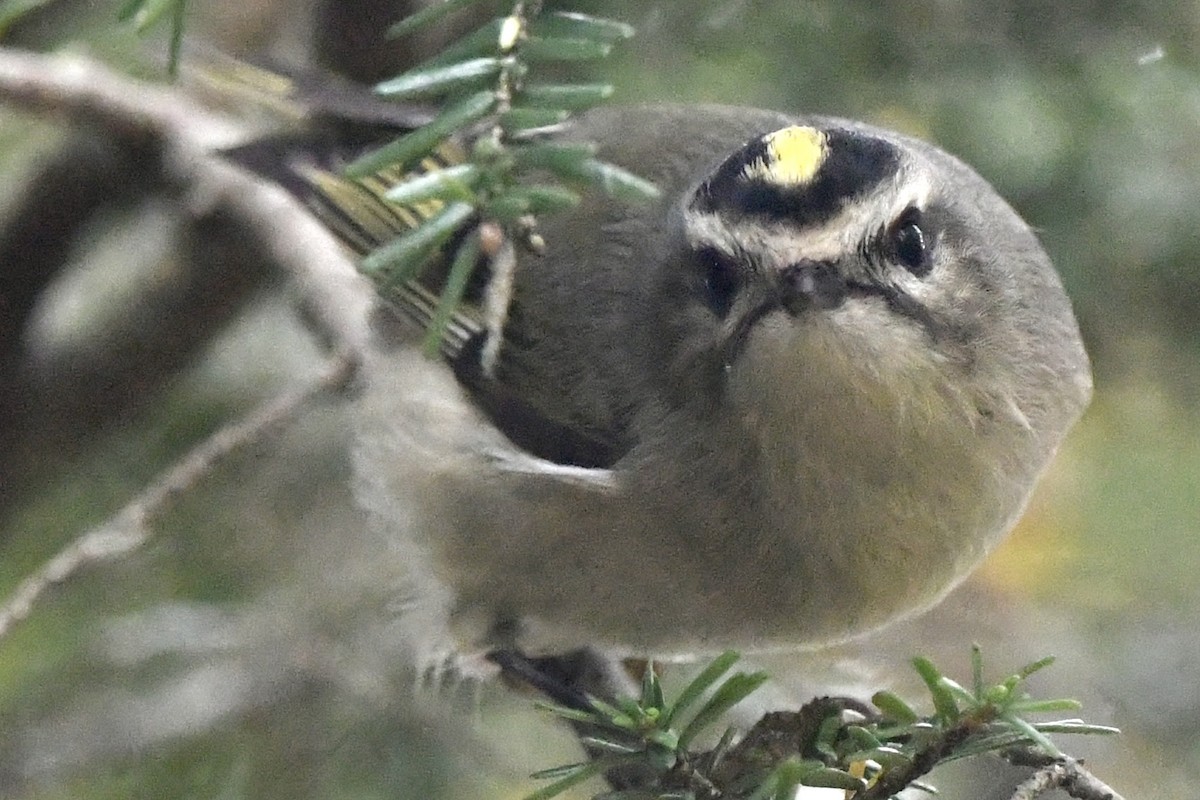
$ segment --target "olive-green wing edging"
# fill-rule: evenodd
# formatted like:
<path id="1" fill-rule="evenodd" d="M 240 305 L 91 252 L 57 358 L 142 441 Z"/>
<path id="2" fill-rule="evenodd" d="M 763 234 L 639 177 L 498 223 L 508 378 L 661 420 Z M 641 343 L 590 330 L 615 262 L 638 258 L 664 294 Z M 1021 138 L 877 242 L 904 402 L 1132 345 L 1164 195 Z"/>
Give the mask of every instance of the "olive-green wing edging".
<path id="1" fill-rule="evenodd" d="M 389 190 L 419 174 L 426 173 L 462 162 L 461 148 L 448 143 L 423 160 L 411 171 L 389 168 L 362 179 L 350 179 L 329 168 L 310 163 L 291 168 L 309 187 L 305 200 L 316 216 L 350 249 L 360 256 L 414 228 L 440 211 L 444 203 L 434 200 L 408 205 L 394 202 L 384 197 Z M 382 288 L 380 297 L 403 316 L 425 329 L 431 323 L 446 274 L 445 252 L 453 249 L 453 240 L 426 263 L 418 277 Z M 451 362 L 460 355 L 468 341 L 483 330 L 482 311 L 478 303 L 478 292 L 474 292 L 456 309 L 443 335 L 439 352 Z"/>

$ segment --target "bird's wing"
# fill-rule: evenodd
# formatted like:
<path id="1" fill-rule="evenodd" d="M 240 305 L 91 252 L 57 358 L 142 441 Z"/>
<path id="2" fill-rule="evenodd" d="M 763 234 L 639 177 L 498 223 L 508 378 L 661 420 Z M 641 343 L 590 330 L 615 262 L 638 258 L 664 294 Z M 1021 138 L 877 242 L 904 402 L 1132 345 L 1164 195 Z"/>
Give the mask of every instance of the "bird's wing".
<path id="1" fill-rule="evenodd" d="M 622 454 L 622 433 L 611 420 L 602 420 L 573 404 L 560 383 L 527 368 L 520 356 L 522 341 L 533 335 L 523 321 L 535 316 L 521 312 L 521 303 L 537 301 L 514 296 L 505 324 L 496 369 L 483 370 L 481 356 L 486 336 L 481 305 L 490 270 L 482 260 L 468 285 L 463 301 L 443 331 L 439 349 L 460 384 L 497 428 L 528 454 L 553 464 L 589 468 L 610 467 Z M 441 210 L 438 201 L 403 206 L 385 198 L 387 190 L 419 173 L 437 169 L 462 161 L 462 149 L 451 142 L 437 149 L 410 172 L 391 167 L 364 179 L 352 180 L 342 175 L 342 167 L 383 140 L 379 129 L 358 129 L 265 138 L 226 152 L 230 159 L 257 173 L 270 177 L 307 203 L 319 219 L 351 250 L 360 256 L 410 230 Z M 449 268 L 447 253 L 452 253 L 456 242 L 452 238 L 414 280 L 403 281 L 380 292 L 384 304 L 413 329 L 424 331 L 432 320 Z"/>

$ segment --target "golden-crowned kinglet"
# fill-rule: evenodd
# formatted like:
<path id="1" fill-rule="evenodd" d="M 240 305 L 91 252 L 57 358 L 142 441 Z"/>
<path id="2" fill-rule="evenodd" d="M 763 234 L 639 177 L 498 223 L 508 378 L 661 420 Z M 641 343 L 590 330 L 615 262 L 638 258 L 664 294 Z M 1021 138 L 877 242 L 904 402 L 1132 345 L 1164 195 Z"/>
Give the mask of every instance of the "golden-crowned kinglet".
<path id="1" fill-rule="evenodd" d="M 1016 522 L 1036 480 L 1091 395 L 1090 371 L 1072 310 L 1049 260 L 1029 228 L 981 176 L 929 144 L 859 123 L 742 108 L 654 106 L 596 110 L 579 118 L 558 138 L 595 140 L 603 157 L 656 182 L 665 194 L 657 205 L 626 205 L 595 194 L 572 212 L 544 220 L 545 256 L 521 255 L 495 370 L 479 365 L 484 334 L 468 312 L 450 328 L 453 358 L 431 361 L 419 351 L 420 330 L 403 319 L 430 300 L 425 288 L 410 286 L 398 309 L 385 310 L 357 412 L 356 494 L 412 573 L 410 618 L 436 650 L 480 651 L 501 645 L 554 653 L 588 644 L 663 658 L 725 649 L 811 648 L 846 639 L 930 606 L 962 578 Z"/>

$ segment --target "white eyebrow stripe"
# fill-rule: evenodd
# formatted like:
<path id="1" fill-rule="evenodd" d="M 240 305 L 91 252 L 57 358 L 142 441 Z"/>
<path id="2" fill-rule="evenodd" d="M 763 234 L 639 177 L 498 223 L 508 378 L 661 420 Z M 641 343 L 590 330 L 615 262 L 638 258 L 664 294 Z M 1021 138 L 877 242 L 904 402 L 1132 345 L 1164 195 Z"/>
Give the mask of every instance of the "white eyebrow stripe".
<path id="1" fill-rule="evenodd" d="M 734 257 L 753 252 L 777 266 L 804 260 L 833 260 L 855 249 L 911 206 L 920 209 L 927 207 L 932 188 L 927 177 L 921 174 L 909 176 L 903 169 L 897 176 L 875 192 L 847 204 L 837 215 L 818 225 L 801 229 L 792 228 L 787 220 L 769 221 L 753 216 L 729 219 L 724 215 L 711 212 L 693 214 L 689 219 L 686 236 L 692 248 L 714 247 Z"/>

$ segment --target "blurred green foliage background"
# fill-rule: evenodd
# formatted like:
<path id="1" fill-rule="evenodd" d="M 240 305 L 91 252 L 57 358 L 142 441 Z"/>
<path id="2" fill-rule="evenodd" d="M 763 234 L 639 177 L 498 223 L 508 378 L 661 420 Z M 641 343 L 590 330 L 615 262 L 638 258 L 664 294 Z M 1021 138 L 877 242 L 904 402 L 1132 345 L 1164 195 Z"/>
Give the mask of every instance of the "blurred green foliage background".
<path id="1" fill-rule="evenodd" d="M 772 700 L 801 699 L 836 669 L 876 688 L 888 682 L 906 686 L 905 658 L 918 652 L 965 666 L 968 643 L 981 640 L 997 669 L 1055 652 L 1061 658 L 1045 679 L 1045 693 L 1075 695 L 1086 701 L 1085 717 L 1119 725 L 1127 732 L 1117 741 L 1060 743 L 1130 797 L 1189 796 L 1200 768 L 1200 4 L 1194 0 L 582 0 L 548 5 L 590 11 L 634 23 L 639 35 L 595 70 L 618 85 L 617 101 L 723 102 L 859 118 L 929 138 L 968 161 L 998 188 L 1039 232 L 1071 293 L 1096 368 L 1097 400 L 1077 427 L 1018 530 L 968 585 L 923 619 L 821 659 L 770 658 L 781 679 Z M 392 577 L 358 524 L 345 485 L 344 416 L 337 408 L 316 413 L 282 441 L 241 458 L 185 500 L 148 550 L 121 563 L 89 572 L 60 589 L 0 646 L 0 796 L 59 797 L 516 797 L 528 784 L 521 775 L 573 758 L 571 739 L 527 709 L 524 701 L 486 688 L 477 701 L 462 690 L 413 688 L 402 647 L 388 641 Z M 49 451 L 39 466 L 36 489 L 0 517 L 0 596 L 75 534 L 111 513 L 170 460 L 238 410 L 303 374 L 317 356 L 306 335 L 273 296 L 255 304 L 154 405 L 62 458 Z M 286 59 L 307 60 L 315 2 L 191 0 L 190 34 L 242 55 L 271 52 Z M 85 50 L 141 75 L 157 75 L 157 47 L 114 25 L 117 2 L 54 2 L 4 33 L 4 43 Z M 0 109 L 0 172 L 7 187 L 21 187 L 38 161 L 64 139 L 61 130 Z M 111 273 L 130 280 L 169 269 L 171 255 L 142 243 L 135 248 L 146 272 L 129 279 L 129 250 L 106 234 L 80 254 L 81 271 L 103 286 Z M 152 218 L 142 209 L 126 221 L 144 236 Z M 78 307 L 62 301 L 52 310 L 62 328 Z M 379 13 L 380 3 L 362 0 L 362 15 Z M 334 0 L 351 17 L 359 0 Z"/>

